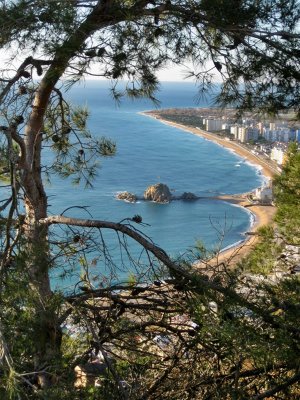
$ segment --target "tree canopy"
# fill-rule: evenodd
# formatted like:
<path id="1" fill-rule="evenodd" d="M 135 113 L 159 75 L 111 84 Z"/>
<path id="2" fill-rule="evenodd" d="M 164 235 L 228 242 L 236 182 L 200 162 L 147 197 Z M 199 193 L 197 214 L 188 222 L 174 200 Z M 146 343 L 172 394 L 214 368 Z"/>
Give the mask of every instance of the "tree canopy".
<path id="1" fill-rule="evenodd" d="M 277 395 L 294 400 L 299 394 L 299 330 L 296 324 L 299 311 L 299 285 L 297 279 L 290 278 L 275 285 L 266 280 L 258 281 L 237 271 L 229 271 L 225 263 L 211 269 L 208 274 L 194 271 L 189 260 L 173 260 L 141 232 L 142 217 L 135 216 L 118 223 L 63 215 L 49 216 L 48 200 L 44 185 L 44 172 L 74 178 L 75 183 L 91 184 L 100 159 L 114 154 L 116 145 L 105 137 L 95 140 L 87 128 L 88 110 L 68 104 L 63 91 L 76 81 L 93 74 L 111 79 L 114 96 L 148 97 L 155 101 L 155 92 L 158 87 L 157 71 L 170 62 L 179 63 L 192 62 L 195 68 L 190 74 L 198 81 L 200 90 L 210 89 L 217 75 L 223 82 L 219 103 L 233 105 L 241 110 L 259 110 L 274 113 L 283 109 L 293 109 L 299 114 L 299 2 L 291 0 L 214 0 L 210 1 L 78 0 L 8 0 L 0 2 L 0 48 L 7 56 L 1 69 L 0 114 L 0 169 L 5 178 L 0 206 L 0 394 L 7 399 L 108 398 L 159 399 L 240 399 L 247 398 L 262 399 Z M 126 250 L 127 236 L 140 243 L 147 257 L 147 272 L 131 281 L 96 286 L 90 278 L 86 253 L 92 249 L 102 254 L 105 265 L 114 266 L 103 240 L 102 230 L 111 230 Z M 84 272 L 71 295 L 52 290 L 49 273 L 55 268 L 65 268 L 67 273 L 79 264 Z M 98 371 L 99 388 L 73 389 L 73 369 L 79 364 L 94 366 L 101 354 L 103 374 Z M 288 198 L 293 205 L 299 189 L 293 185 L 298 170 L 298 152 L 293 150 L 282 179 L 278 181 L 278 197 Z M 41 152 L 46 145 L 54 154 L 54 161 L 48 166 Z M 117 82 L 123 78 L 127 83 L 125 90 L 119 89 Z M 55 235 L 56 225 L 61 226 L 63 234 Z M 141 271 L 140 262 L 131 258 L 131 262 Z"/>
<path id="2" fill-rule="evenodd" d="M 200 1 L 24 1 L 2 1 L 0 19 L 2 28 L 1 39 L 1 48 L 11 50 L 11 59 L 21 52 L 34 58 L 28 59 L 23 68 L 28 67 L 41 76 L 49 69 L 45 77 L 54 81 L 62 76 L 77 80 L 90 71 L 90 66 L 94 65 L 93 73 L 112 79 L 129 79 L 127 94 L 134 96 L 152 95 L 158 84 L 154 73 L 169 61 L 181 64 L 188 60 L 193 62 L 195 70 L 190 72 L 198 81 L 201 89 L 209 89 L 214 79 L 223 80 L 224 84 L 220 99 L 224 103 L 230 102 L 243 109 L 263 108 L 273 112 L 285 108 L 295 108 L 298 112 L 299 100 L 299 4 L 296 0 L 284 1 L 232 1 L 228 0 Z"/>

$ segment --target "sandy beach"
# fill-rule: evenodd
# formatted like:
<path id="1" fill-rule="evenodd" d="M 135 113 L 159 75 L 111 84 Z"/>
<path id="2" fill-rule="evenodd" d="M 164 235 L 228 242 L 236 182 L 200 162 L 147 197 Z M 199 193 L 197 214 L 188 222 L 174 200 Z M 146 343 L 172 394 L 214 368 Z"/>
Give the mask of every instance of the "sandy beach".
<path id="1" fill-rule="evenodd" d="M 254 222 L 251 227 L 251 231 L 246 234 L 243 242 L 236 246 L 231 247 L 222 251 L 215 257 L 205 262 L 206 263 L 201 262 L 199 266 L 213 267 L 220 264 L 224 263 L 228 266 L 233 266 L 250 251 L 258 240 L 258 236 L 255 234 L 257 229 L 272 222 L 274 215 L 276 211 L 276 207 L 269 205 L 264 205 L 252 204 L 247 198 L 247 193 L 230 196 L 219 196 L 218 199 L 222 201 L 227 201 L 242 207 L 244 207 L 254 215 Z M 202 137 L 224 147 L 233 151 L 253 164 L 258 165 L 261 169 L 262 175 L 271 180 L 277 172 L 274 167 L 236 142 L 220 138 L 213 134 L 198 128 L 190 127 L 162 119 L 155 111 L 147 112 L 141 114 L 157 119 L 163 123 Z"/>

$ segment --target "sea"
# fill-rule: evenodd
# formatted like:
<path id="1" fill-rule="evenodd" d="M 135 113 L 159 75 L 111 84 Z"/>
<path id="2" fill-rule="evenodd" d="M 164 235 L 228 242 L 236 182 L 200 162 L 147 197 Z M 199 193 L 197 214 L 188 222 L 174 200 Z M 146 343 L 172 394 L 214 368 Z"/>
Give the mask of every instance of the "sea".
<path id="1" fill-rule="evenodd" d="M 160 204 L 142 201 L 131 203 L 117 200 L 116 196 L 119 192 L 128 191 L 141 197 L 148 186 L 160 182 L 166 184 L 176 196 L 184 192 L 192 192 L 201 197 L 229 194 L 244 193 L 262 185 L 264 179 L 258 166 L 253 165 L 233 152 L 212 142 L 144 115 L 140 112 L 157 108 L 153 102 L 144 99 L 136 100 L 124 98 L 118 104 L 111 95 L 111 82 L 96 80 L 88 80 L 81 84 L 77 84 L 65 93 L 65 97 L 74 105 L 85 105 L 91 114 L 87 125 L 91 133 L 97 137 L 105 136 L 116 142 L 117 150 L 115 156 L 101 159 L 101 165 L 92 187 L 85 189 L 83 185 L 75 186 L 68 180 L 53 177 L 46 188 L 49 201 L 49 213 L 77 217 L 129 223 L 127 219 L 138 215 L 142 217 L 143 224 L 134 226 L 173 258 L 183 257 L 192 253 L 197 243 L 201 243 L 209 250 L 220 250 L 234 245 L 245 239 L 245 233 L 253 222 L 253 215 L 244 209 L 224 201 L 205 199 L 194 201 L 174 201 L 168 204 Z M 199 98 L 196 85 L 191 82 L 162 82 L 156 96 L 160 103 L 159 108 L 213 107 L 215 95 Z M 107 233 L 107 245 L 117 264 L 123 260 L 115 234 Z M 141 248 L 129 240 L 130 250 L 134 257 L 140 257 Z M 131 273 L 125 267 L 119 271 L 119 279 L 126 279 Z M 52 279 L 57 284 L 57 277 Z M 100 262 L 97 268 L 102 268 Z"/>

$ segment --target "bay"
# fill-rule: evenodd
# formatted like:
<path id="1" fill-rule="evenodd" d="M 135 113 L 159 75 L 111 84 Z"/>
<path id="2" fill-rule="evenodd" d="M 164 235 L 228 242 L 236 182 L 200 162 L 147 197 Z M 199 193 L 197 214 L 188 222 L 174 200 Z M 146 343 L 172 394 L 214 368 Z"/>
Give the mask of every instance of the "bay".
<path id="1" fill-rule="evenodd" d="M 156 107 L 150 101 L 144 100 L 134 101 L 124 98 L 119 107 L 110 95 L 109 82 L 95 80 L 73 87 L 65 96 L 75 104 L 86 105 L 90 111 L 89 129 L 96 136 L 108 136 L 117 143 L 117 153 L 114 157 L 102 160 L 99 173 L 94 182 L 94 188 L 85 190 L 81 187 L 73 187 L 66 182 L 54 177 L 51 186 L 47 186 L 51 214 L 57 214 L 71 206 L 86 206 L 93 218 L 118 222 L 138 214 L 142 216 L 145 227 L 139 228 L 158 245 L 163 248 L 173 257 L 184 254 L 188 248 L 192 248 L 197 240 L 201 240 L 207 248 L 224 248 L 242 240 L 250 224 L 250 214 L 245 210 L 225 202 L 206 199 L 191 202 L 175 201 L 169 204 L 157 204 L 143 201 L 133 204 L 115 200 L 117 192 L 128 191 L 142 196 L 145 189 L 150 185 L 160 182 L 167 184 L 176 195 L 189 190 L 199 196 L 209 196 L 217 194 L 230 194 L 247 192 L 261 185 L 263 179 L 256 168 L 235 154 L 214 143 L 140 114 L 140 112 Z M 184 107 L 206 107 L 212 105 L 212 96 L 196 104 L 197 88 L 193 83 L 169 83 L 162 83 L 161 89 L 157 96 L 161 103 L 161 108 Z M 87 217 L 86 211 L 74 209 L 65 215 L 80 217 Z M 128 274 L 127 270 L 120 275 L 124 278 Z M 109 236 L 108 240 L 117 240 Z M 112 247 L 117 247 L 113 241 Z"/>

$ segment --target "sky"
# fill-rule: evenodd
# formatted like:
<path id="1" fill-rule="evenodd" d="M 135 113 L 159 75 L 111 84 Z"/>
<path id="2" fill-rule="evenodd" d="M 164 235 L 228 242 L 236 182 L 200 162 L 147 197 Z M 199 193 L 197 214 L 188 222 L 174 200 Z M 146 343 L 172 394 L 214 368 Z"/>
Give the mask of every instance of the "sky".
<path id="1" fill-rule="evenodd" d="M 189 81 L 191 82 L 195 80 L 192 78 L 186 78 L 187 71 L 193 69 L 192 64 L 186 64 L 185 66 L 181 65 L 170 64 L 168 67 L 161 69 L 157 74 L 159 81 L 169 81 L 180 82 L 184 81 L 188 82 Z M 0 69 L 4 68 L 8 68 L 8 65 L 3 61 L 8 59 L 9 56 L 7 52 L 0 50 Z M 15 68 L 12 67 L 12 74 L 14 74 L 19 65 L 24 61 L 25 56 L 20 57 L 18 64 L 14 62 Z M 98 79 L 94 76 L 92 77 L 86 77 L 86 79 Z M 100 79 L 106 79 L 104 78 L 97 78 Z M 35 75 L 34 78 L 38 78 Z"/>
<path id="2" fill-rule="evenodd" d="M 178 66 L 174 64 L 168 67 L 161 70 L 157 74 L 160 81 L 193 81 L 193 79 L 191 78 L 186 78 L 188 67 L 188 66 L 185 67 L 181 65 L 182 66 Z M 192 66 L 189 67 L 192 68 Z"/>

